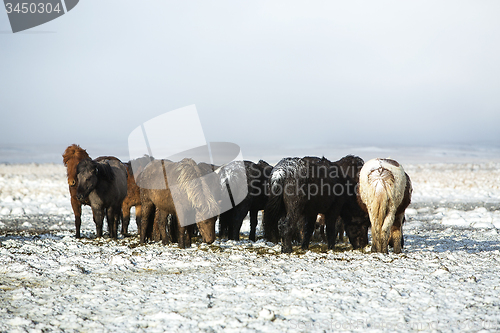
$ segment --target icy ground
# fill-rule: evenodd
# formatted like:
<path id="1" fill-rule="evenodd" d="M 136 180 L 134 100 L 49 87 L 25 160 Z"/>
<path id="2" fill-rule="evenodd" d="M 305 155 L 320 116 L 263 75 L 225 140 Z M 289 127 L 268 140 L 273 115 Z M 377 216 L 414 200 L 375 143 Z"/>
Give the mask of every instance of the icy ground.
<path id="1" fill-rule="evenodd" d="M 219 241 L 209 246 L 198 242 L 186 250 L 154 244 L 139 247 L 137 237 L 97 240 L 89 207 L 83 210 L 83 239 L 78 240 L 73 237 L 74 227 L 64 169 L 61 165 L 0 165 L 0 331 L 12 332 L 71 331 L 226 331 L 230 332 L 261 331 L 319 332 L 328 331 L 438 331 L 471 332 L 500 331 L 500 163 L 480 164 L 455 164 L 409 165 L 405 167 L 413 182 L 414 199 L 404 227 L 405 249 L 402 255 L 384 255 L 352 251 L 347 243 L 340 243 L 334 251 L 327 251 L 322 244 L 314 243 L 310 251 L 281 255 L 279 246 L 262 241 Z M 243 231 L 249 232 L 247 222 Z"/>

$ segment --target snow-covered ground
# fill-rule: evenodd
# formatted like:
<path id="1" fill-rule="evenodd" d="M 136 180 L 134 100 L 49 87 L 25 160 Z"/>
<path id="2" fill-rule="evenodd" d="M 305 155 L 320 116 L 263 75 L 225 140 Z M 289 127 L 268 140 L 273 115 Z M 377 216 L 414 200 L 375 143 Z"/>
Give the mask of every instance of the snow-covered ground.
<path id="1" fill-rule="evenodd" d="M 0 165 L 0 331 L 16 332 L 67 331 L 289 331 L 367 331 L 500 331 L 500 162 L 478 164 L 448 164 L 404 165 L 414 186 L 413 202 L 407 213 L 407 222 L 404 227 L 405 247 L 402 255 L 384 255 L 351 250 L 347 243 L 340 243 L 334 251 L 327 251 L 322 244 L 314 243 L 309 251 L 282 255 L 279 246 L 262 241 L 218 241 L 211 245 L 196 243 L 190 249 L 180 250 L 174 245 L 149 244 L 140 247 L 137 237 L 116 240 L 94 239 L 95 229 L 88 206 L 83 209 L 83 239 L 76 240 L 64 166 L 51 164 Z M 248 220 L 242 230 L 248 234 Z"/>

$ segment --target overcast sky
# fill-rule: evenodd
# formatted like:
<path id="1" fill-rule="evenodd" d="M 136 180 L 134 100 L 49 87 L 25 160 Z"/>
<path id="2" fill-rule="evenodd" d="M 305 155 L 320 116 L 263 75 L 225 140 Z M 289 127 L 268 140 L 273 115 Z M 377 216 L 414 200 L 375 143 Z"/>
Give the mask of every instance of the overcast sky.
<path id="1" fill-rule="evenodd" d="M 5 147 L 11 145 L 54 145 L 62 151 L 70 143 L 126 149 L 128 135 L 140 124 L 165 112 L 193 104 L 197 107 L 207 141 L 227 141 L 236 143 L 246 150 L 317 146 L 356 145 L 361 146 L 469 144 L 500 145 L 500 1 L 172 1 L 82 0 L 72 11 L 55 20 L 22 33 L 12 34 L 6 12 L 0 8 L 0 144 Z"/>

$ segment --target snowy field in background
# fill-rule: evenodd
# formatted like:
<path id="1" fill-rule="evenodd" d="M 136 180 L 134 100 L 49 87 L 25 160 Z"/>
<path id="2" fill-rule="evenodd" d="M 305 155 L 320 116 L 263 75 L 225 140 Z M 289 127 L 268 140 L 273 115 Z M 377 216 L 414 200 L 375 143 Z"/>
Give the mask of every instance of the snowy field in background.
<path id="1" fill-rule="evenodd" d="M 401 331 L 499 331 L 500 324 L 500 163 L 496 161 L 473 164 L 418 164 L 404 165 L 414 184 L 413 204 L 407 211 L 407 222 L 404 226 L 405 247 L 402 255 L 384 255 L 352 251 L 347 243 L 339 243 L 335 251 L 326 251 L 325 246 L 314 242 L 310 252 L 281 255 L 279 246 L 262 241 L 217 241 L 209 246 L 199 243 L 186 250 L 154 244 L 139 247 L 137 237 L 94 240 L 95 230 L 89 206 L 83 209 L 82 240 L 74 239 L 74 219 L 71 209 L 64 166 L 52 164 L 0 165 L 0 331 L 16 332 L 69 331 L 226 331 L 230 332 L 275 331 Z M 248 235 L 249 224 L 247 220 L 242 231 Z M 131 221 L 132 232 L 136 231 L 135 223 Z"/>

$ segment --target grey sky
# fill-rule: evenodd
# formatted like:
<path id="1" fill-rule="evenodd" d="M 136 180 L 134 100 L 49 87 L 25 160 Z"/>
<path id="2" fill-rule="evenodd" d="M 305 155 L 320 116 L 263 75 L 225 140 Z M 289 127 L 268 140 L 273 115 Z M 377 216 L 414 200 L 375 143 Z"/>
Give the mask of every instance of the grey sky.
<path id="1" fill-rule="evenodd" d="M 248 150 L 315 146 L 356 145 L 381 146 L 387 145 L 500 144 L 500 1 L 166 1 L 82 0 L 72 11 L 53 21 L 22 33 L 11 34 L 6 11 L 0 10 L 0 140 L 2 146 L 50 144 L 63 149 L 71 143 L 125 149 L 129 133 L 142 123 L 165 112 L 196 103 L 207 141 L 231 141 Z"/>

